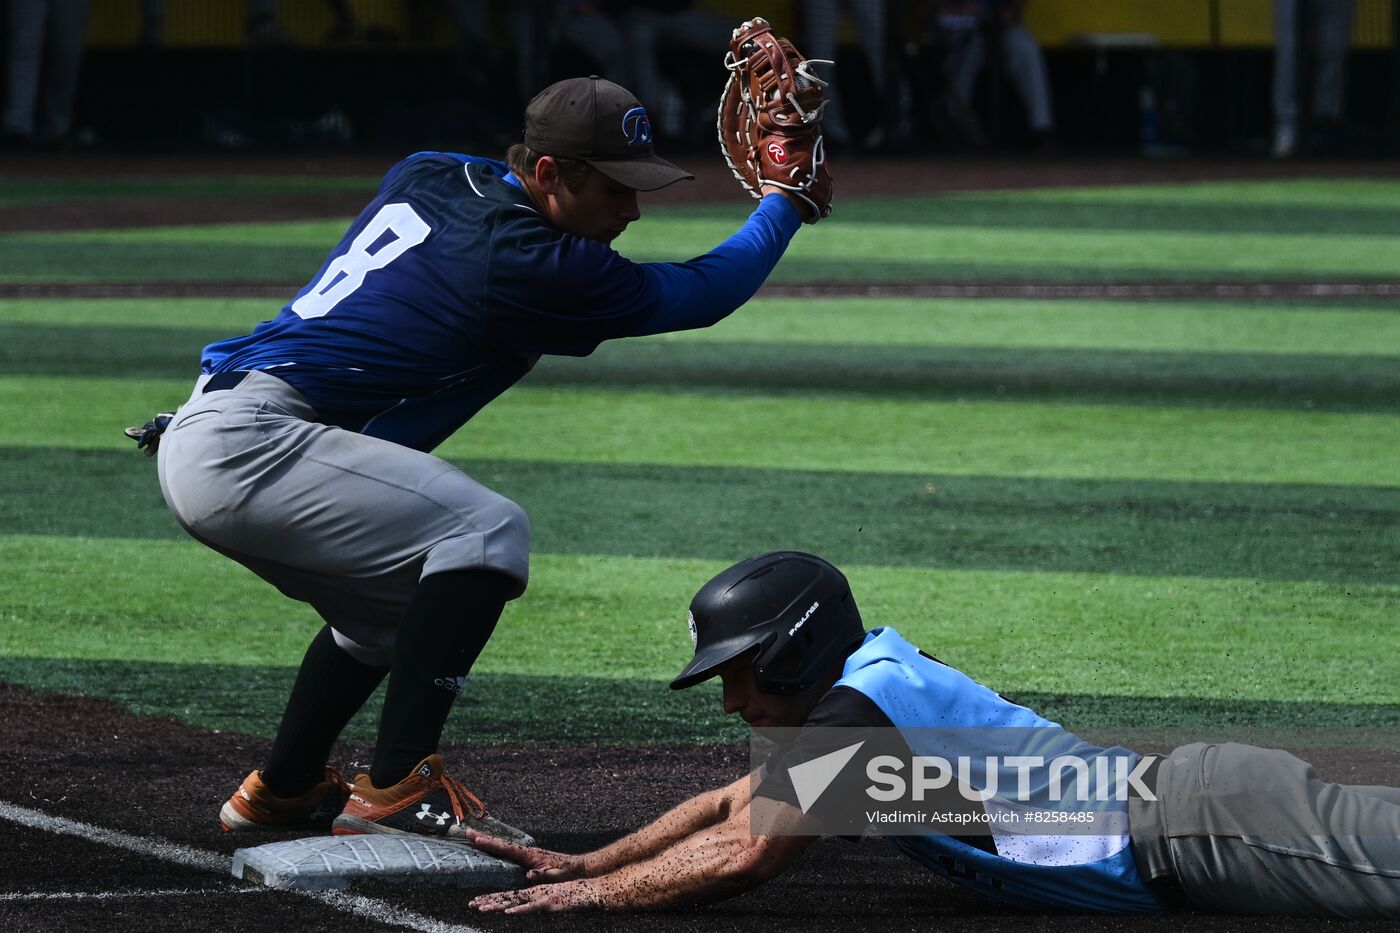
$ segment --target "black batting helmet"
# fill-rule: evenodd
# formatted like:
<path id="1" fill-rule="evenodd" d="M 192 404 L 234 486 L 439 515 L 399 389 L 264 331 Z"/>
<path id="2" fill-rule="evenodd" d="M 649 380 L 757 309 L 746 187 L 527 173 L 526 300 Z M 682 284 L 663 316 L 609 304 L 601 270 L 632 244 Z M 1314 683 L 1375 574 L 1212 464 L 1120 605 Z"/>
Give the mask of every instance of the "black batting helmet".
<path id="1" fill-rule="evenodd" d="M 712 677 L 725 662 L 758 647 L 753 664 L 754 683 L 763 693 L 796 694 L 810 687 L 851 645 L 864 637 L 863 625 L 846 577 L 830 563 L 814 555 L 795 551 L 776 551 L 745 559 L 719 574 L 700 589 L 690 604 L 690 621 L 696 656 L 670 684 L 672 689 L 684 689 Z"/>

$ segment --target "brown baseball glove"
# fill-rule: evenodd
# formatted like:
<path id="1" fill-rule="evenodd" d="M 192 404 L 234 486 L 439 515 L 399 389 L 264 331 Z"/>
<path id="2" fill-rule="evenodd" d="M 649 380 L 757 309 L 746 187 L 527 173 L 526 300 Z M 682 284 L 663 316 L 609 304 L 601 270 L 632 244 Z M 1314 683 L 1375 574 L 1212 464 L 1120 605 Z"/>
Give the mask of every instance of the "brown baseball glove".
<path id="1" fill-rule="evenodd" d="M 826 102 L 823 88 L 828 84 L 811 71 L 811 65 L 833 63 L 803 58 L 788 39 L 775 36 L 766 20 L 756 17 L 735 28 L 724 63 L 730 74 L 719 104 L 717 127 L 722 153 L 738 181 L 756 198 L 761 198 L 763 185 L 772 185 L 791 193 L 808 206 L 804 222 L 812 223 L 831 214 L 832 179 L 827 167 L 820 119 Z"/>

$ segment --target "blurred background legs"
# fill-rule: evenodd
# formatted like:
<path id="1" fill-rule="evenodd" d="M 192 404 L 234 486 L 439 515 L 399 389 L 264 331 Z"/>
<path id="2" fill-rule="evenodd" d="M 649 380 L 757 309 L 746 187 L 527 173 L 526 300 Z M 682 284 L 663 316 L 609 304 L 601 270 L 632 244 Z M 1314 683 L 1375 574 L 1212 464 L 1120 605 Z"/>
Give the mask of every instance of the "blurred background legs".
<path id="1" fill-rule="evenodd" d="M 893 133 L 898 120 L 900 94 L 897 83 L 892 83 L 891 54 L 888 17 L 902 5 L 885 3 L 881 0 L 805 0 L 799 5 L 804 20 L 800 47 L 807 58 L 838 60 L 838 39 L 842 12 L 847 15 L 859 45 L 862 74 L 850 81 L 851 75 L 844 75 L 837 81 L 832 66 L 818 66 L 820 73 L 833 81 L 827 88 L 828 104 L 822 121 L 827 141 L 837 148 L 852 146 L 863 149 L 879 149 Z M 864 124 L 853 128 L 846 111 L 858 102 L 868 111 Z M 841 89 L 843 84 L 861 88 L 865 93 L 847 96 Z M 853 132 L 861 134 L 853 139 Z"/>
<path id="2" fill-rule="evenodd" d="M 668 73 L 662 62 L 681 63 L 676 53 L 717 61 L 727 49 L 733 23 L 713 12 L 685 3 L 628 3 L 621 10 L 622 27 L 625 34 L 626 56 L 632 68 L 622 81 L 648 109 L 660 139 L 696 141 L 704 134 L 713 134 L 713 103 L 703 107 L 692 97 L 686 75 Z M 711 85 L 721 80 L 719 69 L 714 69 Z M 718 95 L 711 87 L 709 96 L 717 99 Z"/>
<path id="3" fill-rule="evenodd" d="M 1276 158 L 1289 158 L 1304 149 L 1314 154 L 1332 154 L 1345 145 L 1343 124 L 1346 67 L 1355 2 L 1351 0 L 1273 0 L 1275 43 L 1272 92 L 1274 127 L 1271 155 Z"/>
<path id="4" fill-rule="evenodd" d="M 5 148 L 48 147 L 59 146 L 69 141 L 73 128 L 73 111 L 90 9 L 89 0 L 9 0 L 6 4 L 6 73 L 4 110 L 0 123 Z"/>

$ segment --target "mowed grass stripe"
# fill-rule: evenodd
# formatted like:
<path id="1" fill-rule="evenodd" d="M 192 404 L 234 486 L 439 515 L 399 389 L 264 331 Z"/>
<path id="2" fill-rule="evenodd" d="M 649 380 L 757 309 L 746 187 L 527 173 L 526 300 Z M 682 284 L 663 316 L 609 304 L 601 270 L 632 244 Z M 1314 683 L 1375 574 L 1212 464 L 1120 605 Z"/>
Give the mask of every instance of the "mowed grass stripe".
<path id="1" fill-rule="evenodd" d="M 1016 400 L 1083 404 L 1227 406 L 1340 411 L 1400 411 L 1400 356 L 1386 357 L 1224 354 L 974 347 L 834 347 L 806 344 L 647 343 L 605 345 L 590 359 L 556 358 L 540 361 L 528 385 L 651 389 L 823 393 L 841 392 L 867 396 L 942 401 Z"/>
<path id="2" fill-rule="evenodd" d="M 685 744 L 745 744 L 750 735 L 739 717 L 724 716 L 718 688 L 713 682 L 685 691 L 669 691 L 666 680 L 617 679 L 594 675 L 573 676 L 496 674 L 472 672 L 444 726 L 442 744 L 472 746 L 530 743 Z M 1289 700 L 1097 695 L 1060 692 L 1006 691 L 1001 692 L 1090 740 L 1133 747 L 1167 749 L 1187 741 L 1253 741 L 1297 749 L 1325 734 L 1328 749 L 1353 742 L 1352 736 L 1373 737 L 1363 749 L 1394 742 L 1393 730 L 1400 725 L 1400 706 Z M 296 674 L 295 666 L 236 666 L 208 663 L 181 664 L 36 658 L 0 658 L 0 679 L 42 691 L 85 694 L 112 699 L 139 715 L 171 717 L 207 729 L 273 738 Z M 373 741 L 377 733 L 382 692 L 373 696 L 340 734 L 346 741 Z"/>
<path id="3" fill-rule="evenodd" d="M 1400 306 L 1242 302 L 1073 301 L 891 298 L 758 298 L 712 327 L 627 341 L 630 347 L 654 342 L 807 344 L 834 346 L 973 347 L 1364 356 L 1400 354 Z M 282 304 L 262 299 L 0 299 L 0 323 L 16 325 L 124 327 L 170 329 L 169 341 L 186 347 L 249 332 L 257 323 L 275 317 Z"/>
<path id="4" fill-rule="evenodd" d="M 640 340 L 607 343 L 587 359 L 556 357 L 542 360 L 528 378 L 529 386 L 632 387 L 675 391 L 852 393 L 865 396 L 949 400 L 1017 399 L 1102 404 L 1177 404 L 1335 410 L 1400 411 L 1400 357 L 1188 353 L 940 346 L 869 346 Z M 201 348 L 227 332 L 127 326 L 115 327 L 0 323 L 0 374 L 83 375 L 98 372 L 132 378 L 182 377 L 194 374 Z"/>
<path id="5" fill-rule="evenodd" d="M 37 242 L 19 235 L 0 236 L 0 283 L 66 283 L 99 282 L 134 283 L 165 282 L 303 283 L 313 275 L 339 238 L 338 232 L 315 246 L 268 245 L 226 245 L 194 242 L 178 243 L 65 242 L 60 234 L 58 240 Z"/>
<path id="6" fill-rule="evenodd" d="M 1006 230 L 1027 227 L 1048 231 L 1117 231 L 1128 234 L 1175 232 L 1211 236 L 1226 234 L 1252 236 L 1277 234 L 1282 231 L 1313 236 L 1349 235 L 1400 236 L 1400 211 L 1393 207 L 1347 206 L 1313 206 L 1303 209 L 1283 203 L 1262 204 L 1142 202 L 1042 197 L 1032 201 L 1017 201 L 995 196 L 963 196 L 892 199 L 880 204 L 866 202 L 850 207 L 841 203 L 841 222 L 873 223 L 883 221 L 923 227 L 955 227 L 961 229 Z"/>
<path id="7" fill-rule="evenodd" d="M 842 198 L 842 213 L 884 209 L 902 203 L 948 202 L 959 203 L 999 202 L 1011 204 L 1128 204 L 1145 207 L 1186 205 L 1206 209 L 1222 205 L 1235 210 L 1254 207 L 1288 209 L 1294 224 L 1321 209 L 1335 208 L 1376 213 L 1400 209 L 1400 181 L 1388 179 L 1296 178 L 1268 180 L 1237 180 L 1129 185 L 1037 188 L 975 192 L 957 192 L 895 198 Z M 185 175 L 155 177 L 51 178 L 0 178 L 0 202 L 38 202 L 77 199 L 124 198 L 212 197 L 361 191 L 370 198 L 380 182 L 380 175 L 345 176 Z M 707 210 L 734 212 L 743 201 L 703 206 Z M 385 171 L 399 158 L 391 155 L 383 160 Z M 701 208 L 689 205 L 687 212 Z"/>
<path id="8" fill-rule="evenodd" d="M 848 222 L 826 237 L 818 227 L 795 238 L 779 269 L 789 273 L 800 271 L 810 280 L 880 280 L 889 276 L 904 281 L 922 278 L 964 278 L 979 270 L 994 278 L 1034 275 L 1056 280 L 1071 278 L 1131 280 L 1152 277 L 1177 280 L 1207 277 L 1294 279 L 1310 276 L 1346 276 L 1393 279 L 1400 237 L 1387 235 L 1282 233 L 1234 233 L 1139 231 L 1130 236 L 1112 230 L 1069 230 L 1023 226 L 992 229 L 954 225 L 935 227 L 914 223 L 872 222 Z M 702 250 L 725 235 L 726 224 L 696 222 L 667 216 L 655 218 L 646 234 L 636 227 L 617 240 L 621 253 L 641 259 L 675 258 L 661 250 Z M 872 267 L 881 274 L 866 277 Z"/>
<path id="9" fill-rule="evenodd" d="M 1277 354 L 1400 355 L 1400 305 L 1318 306 L 1266 302 L 1064 301 L 973 299 L 927 299 L 883 297 L 807 299 L 759 298 L 713 327 L 648 338 L 683 343 L 705 342 L 796 343 L 842 346 L 935 346 Z"/>
<path id="10" fill-rule="evenodd" d="M 910 473 L 1085 479 L 1130 479 L 1400 487 L 1400 415 L 983 402 L 943 403 L 817 395 L 752 394 L 739 399 L 701 394 L 519 386 L 497 399 L 436 451 L 450 458 L 678 466 L 738 466 L 783 470 L 815 469 L 864 473 Z M 191 380 L 0 376 L 0 394 L 11 403 L 0 429 L 0 445 L 19 448 L 36 443 L 78 449 L 121 449 L 120 428 L 145 421 L 154 410 L 174 408 L 188 397 Z"/>
<path id="11" fill-rule="evenodd" d="M 1353 233 L 1137 231 L 1131 236 L 1111 229 L 1061 229 L 1020 225 L 993 228 L 962 225 L 939 226 L 871 220 L 834 224 L 798 234 L 772 281 L 898 281 L 1010 279 L 1117 281 L 1210 278 L 1299 280 L 1319 277 L 1387 280 L 1394 278 L 1399 236 Z M 304 282 L 344 233 L 345 222 L 246 224 L 0 235 L 0 281 L 271 281 Z M 638 260 L 681 260 L 704 253 L 735 231 L 745 215 L 721 218 L 691 215 L 679 208 L 660 211 L 622 236 L 615 244 L 623 254 Z"/>
<path id="12" fill-rule="evenodd" d="M 538 551 L 718 560 L 738 554 L 792 546 L 820 553 L 839 563 L 875 563 L 913 567 L 1079 572 L 1371 583 L 1391 582 L 1400 563 L 1400 490 L 1189 483 L 1042 480 L 914 474 L 857 474 L 813 471 L 464 460 L 459 465 L 474 478 L 520 503 L 532 517 L 532 542 Z M 0 526 L 12 532 L 88 538 L 131 537 L 178 540 L 183 534 L 164 507 L 151 464 L 133 452 L 2 448 L 0 463 L 8 485 L 0 494 Z"/>
<path id="13" fill-rule="evenodd" d="M 1389 622 L 1400 605 L 1400 586 L 1125 576 L 1102 573 L 1071 574 L 902 568 L 856 563 L 846 565 L 868 626 L 893 625 L 922 646 L 1000 690 L 1106 696 L 1156 696 L 1390 704 L 1400 702 L 1400 658 L 1391 650 Z M 0 579 L 1 654 L 9 657 L 220 665 L 242 668 L 295 665 L 321 621 L 308 606 L 292 602 L 239 566 L 194 542 L 2 535 L 0 557 L 12 571 Z M 659 681 L 673 676 L 691 652 L 683 611 L 695 589 L 734 558 L 662 559 L 535 551 L 530 589 L 508 608 L 475 670 L 481 675 Z M 159 586 L 134 586 L 136 580 L 160 580 Z"/>
<path id="14" fill-rule="evenodd" d="M 128 177 L 0 178 L 0 204 L 37 204 L 77 200 L 128 199 L 166 199 L 317 194 L 332 192 L 363 192 L 367 200 L 373 196 L 379 182 L 378 177 L 360 176 L 285 176 L 263 175 L 226 176 L 176 175 L 161 177 Z M 393 160 L 387 160 L 384 169 L 393 164 Z"/>
<path id="15" fill-rule="evenodd" d="M 1207 234 L 1144 234 L 1128 239 L 1117 233 L 1071 233 L 1049 230 L 976 230 L 958 227 L 935 231 L 911 226 L 897 231 L 875 224 L 851 226 L 826 240 L 798 238 L 768 280 L 775 283 L 1018 280 L 1077 281 L 1190 281 L 1202 278 L 1248 280 L 1311 281 L 1319 278 L 1394 281 L 1394 257 L 1400 244 L 1396 237 L 1280 235 L 1224 235 L 1213 243 Z M 264 248 L 261 244 L 228 247 L 180 243 L 127 256 L 90 247 L 82 258 L 93 265 L 49 268 L 5 279 L 15 281 L 74 281 L 215 280 L 305 282 L 341 236 L 339 231 L 313 245 Z M 637 261 L 683 261 L 706 253 L 732 233 L 739 224 L 696 230 L 697 221 L 663 222 L 635 244 L 618 244 L 624 255 Z M 147 276 L 132 276 L 132 263 L 153 263 Z M 0 241 L 0 260 L 7 246 Z"/>
<path id="16" fill-rule="evenodd" d="M 1174 231 L 1213 234 L 1273 234 L 1283 231 L 1312 235 L 1349 234 L 1400 235 L 1400 181 L 1371 180 L 1365 181 L 1339 180 L 1331 182 L 1238 183 L 955 193 L 881 199 L 867 199 L 841 204 L 841 221 L 906 223 L 919 225 L 1000 228 L 1029 227 L 1060 230 Z"/>
<path id="17" fill-rule="evenodd" d="M 596 676 L 506 675 L 473 672 L 455 702 L 440 739 L 445 746 L 535 743 L 740 744 L 749 738 L 742 722 L 724 717 L 718 701 L 707 688 L 676 693 L 659 680 L 626 680 Z M 296 667 L 72 660 L 65 658 L 0 658 L 0 679 L 41 691 L 85 694 L 114 700 L 138 715 L 171 717 L 205 729 L 273 738 L 296 674 Z M 374 741 L 384 692 L 382 686 L 340 732 L 345 741 Z M 1377 719 L 1368 707 L 1338 706 L 1339 717 Z M 1238 704 L 1244 708 L 1302 710 L 1301 704 Z"/>
<path id="18" fill-rule="evenodd" d="M 844 199 L 841 203 L 842 220 L 910 223 L 921 226 L 1036 227 L 1050 229 L 1094 229 L 1202 232 L 1252 232 L 1270 234 L 1286 230 L 1318 234 L 1341 233 L 1400 234 L 1400 181 L 1335 179 L 1042 189 L 1007 191 L 939 193 L 897 198 Z M 374 178 L 244 178 L 177 178 L 164 181 L 119 179 L 82 185 L 67 181 L 59 187 L 36 180 L 18 189 L 0 182 L 0 202 L 65 199 L 75 197 L 214 197 L 253 194 L 300 194 L 362 191 L 368 199 L 377 183 Z M 666 217 L 742 219 L 747 206 L 741 200 L 715 204 L 647 207 L 647 214 Z"/>
<path id="19" fill-rule="evenodd" d="M 1400 179 L 1322 178 L 1284 179 L 1034 188 L 947 192 L 838 199 L 841 218 L 863 221 L 889 219 L 933 225 L 959 221 L 965 215 L 971 223 L 982 223 L 980 211 L 1000 212 L 1006 226 L 1029 225 L 1027 219 L 1043 215 L 1051 227 L 1065 223 L 1060 214 L 1068 211 L 1086 227 L 1171 227 L 1174 219 L 1191 229 L 1204 225 L 1196 217 L 1209 220 L 1217 231 L 1236 221 L 1235 214 L 1248 219 L 1276 218 L 1263 232 L 1285 229 L 1302 232 L 1322 232 L 1343 216 L 1351 221 L 1351 233 L 1393 229 L 1395 212 L 1400 210 Z M 699 205 L 665 206 L 656 210 L 699 217 L 733 217 L 737 207 L 729 202 Z M 1102 224 L 1080 208 L 1106 209 Z M 1140 222 L 1126 211 L 1137 212 Z"/>
<path id="20" fill-rule="evenodd" d="M 1203 207 L 1224 203 L 1232 207 L 1257 206 L 1277 206 L 1293 209 L 1296 224 L 1304 223 L 1314 209 L 1330 207 L 1381 211 L 1400 210 L 1400 179 L 1370 178 L 1314 178 L 1236 180 L 1130 185 L 1042 188 L 949 195 L 954 198 L 965 197 L 997 199 L 1019 203 L 1052 201 L 1057 202 L 1127 203 L 1144 205 L 1165 204 L 1187 204 Z"/>
<path id="21" fill-rule="evenodd" d="M 1380 414 L 1343 414 L 1017 403 L 938 403 L 903 400 L 754 394 L 738 400 L 639 391 L 524 389 L 502 396 L 441 448 L 444 455 L 542 460 L 838 470 L 1068 478 L 1126 478 L 1383 486 L 1400 485 L 1400 417 Z"/>

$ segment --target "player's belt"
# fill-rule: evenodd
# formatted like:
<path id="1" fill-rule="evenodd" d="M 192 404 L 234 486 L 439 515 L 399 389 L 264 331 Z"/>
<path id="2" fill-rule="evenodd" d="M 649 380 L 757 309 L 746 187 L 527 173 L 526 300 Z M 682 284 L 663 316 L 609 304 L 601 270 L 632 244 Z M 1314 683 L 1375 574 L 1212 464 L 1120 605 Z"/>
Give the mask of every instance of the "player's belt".
<path id="1" fill-rule="evenodd" d="M 234 388 L 243 382 L 245 378 L 249 375 L 250 371 L 230 371 L 215 374 L 204 384 L 201 394 L 206 394 L 213 391 L 226 390 Z"/>
<path id="2" fill-rule="evenodd" d="M 1185 893 L 1175 873 L 1148 878 L 1144 870 L 1143 879 L 1148 889 L 1157 900 L 1169 911 L 1173 912 L 1193 909 L 1193 904 Z M 1139 782 L 1156 795 L 1158 774 L 1165 756 L 1143 756 L 1148 761 Z M 1145 799 L 1134 783 L 1130 782 L 1128 792 L 1130 798 Z"/>

